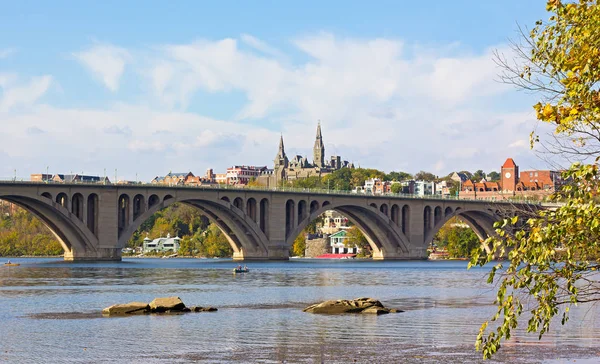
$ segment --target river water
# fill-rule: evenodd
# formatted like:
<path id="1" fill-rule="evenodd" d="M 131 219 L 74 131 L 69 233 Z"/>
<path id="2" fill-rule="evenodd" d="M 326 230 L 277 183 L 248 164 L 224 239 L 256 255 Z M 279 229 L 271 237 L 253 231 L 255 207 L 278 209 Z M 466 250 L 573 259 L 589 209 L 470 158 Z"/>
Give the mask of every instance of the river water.
<path id="1" fill-rule="evenodd" d="M 23 363 L 103 363 L 125 362 L 142 363 L 234 362 L 247 363 L 466 363 L 482 362 L 473 345 L 481 323 L 492 316 L 494 291 L 485 283 L 483 268 L 466 271 L 466 261 L 408 261 L 400 262 L 297 260 L 286 262 L 250 262 L 250 273 L 234 275 L 231 271 L 236 264 L 230 260 L 196 259 L 127 259 L 118 263 L 66 263 L 59 259 L 15 259 L 21 267 L 0 267 L 0 362 Z M 489 363 L 600 363 L 600 310 L 597 306 L 574 309 L 567 325 L 554 324 L 540 342 L 535 335 L 519 330 Z M 154 297 L 179 296 L 187 305 L 214 306 L 220 310 L 214 312 L 105 318 L 99 312 L 109 305 L 134 301 L 150 302 Z M 350 299 L 359 297 L 374 297 L 386 306 L 406 310 L 402 313 L 378 316 L 364 315 L 318 315 L 301 312 L 307 305 L 329 299 Z"/>

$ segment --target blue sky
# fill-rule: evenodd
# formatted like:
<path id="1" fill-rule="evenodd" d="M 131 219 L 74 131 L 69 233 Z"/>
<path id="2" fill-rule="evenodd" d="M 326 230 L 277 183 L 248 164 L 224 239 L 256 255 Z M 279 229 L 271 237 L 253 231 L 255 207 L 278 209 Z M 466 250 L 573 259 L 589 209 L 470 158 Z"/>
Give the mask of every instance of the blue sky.
<path id="1" fill-rule="evenodd" d="M 454 170 L 497 170 L 507 157 L 514 157 L 522 169 L 546 167 L 527 147 L 528 134 L 535 126 L 531 109 L 535 99 L 498 83 L 491 53 L 496 49 L 510 56 L 507 39 L 516 37 L 516 23 L 528 26 L 545 17 L 545 1 L 431 1 L 426 3 L 402 1 L 320 1 L 286 2 L 277 1 L 163 2 L 129 2 L 22 1 L 3 3 L 0 19 L 0 131 L 3 142 L 0 152 L 0 177 L 25 176 L 48 169 L 55 173 L 81 172 L 97 174 L 118 169 L 119 178 L 149 178 L 172 171 L 190 170 L 200 175 L 209 167 L 221 172 L 233 164 L 271 165 L 276 151 L 279 133 L 283 133 L 289 154 L 310 154 L 317 120 L 322 120 L 327 156 L 335 153 L 364 167 L 413 172 L 426 169 L 442 176 Z"/>

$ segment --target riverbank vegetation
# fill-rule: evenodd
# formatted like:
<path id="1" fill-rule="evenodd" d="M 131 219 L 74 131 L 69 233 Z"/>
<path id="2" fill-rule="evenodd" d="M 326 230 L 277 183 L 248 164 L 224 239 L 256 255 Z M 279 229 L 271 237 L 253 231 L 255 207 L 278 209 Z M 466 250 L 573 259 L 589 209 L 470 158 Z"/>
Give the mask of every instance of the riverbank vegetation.
<path id="1" fill-rule="evenodd" d="M 25 210 L 17 207 L 13 207 L 11 213 L 3 212 L 0 218 L 0 256 L 20 256 L 24 255 L 43 256 L 57 256 L 63 254 L 63 249 L 50 230 L 48 230 L 40 220 Z"/>
<path id="2" fill-rule="evenodd" d="M 480 239 L 470 227 L 455 217 L 451 219 L 443 226 L 440 229 L 436 235 L 433 242 L 436 248 L 447 251 L 449 258 L 466 258 L 470 257 L 474 249 L 478 249 L 481 244 Z"/>

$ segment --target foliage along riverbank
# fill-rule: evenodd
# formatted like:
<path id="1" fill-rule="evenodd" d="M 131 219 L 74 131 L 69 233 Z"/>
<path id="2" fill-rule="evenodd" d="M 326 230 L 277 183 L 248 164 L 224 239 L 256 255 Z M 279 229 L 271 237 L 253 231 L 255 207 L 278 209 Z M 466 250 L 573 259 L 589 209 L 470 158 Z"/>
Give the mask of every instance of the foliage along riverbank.
<path id="1" fill-rule="evenodd" d="M 59 256 L 63 254 L 63 248 L 51 232 L 40 220 L 30 213 L 20 208 L 15 208 L 13 212 L 9 214 L 3 213 L 0 219 L 0 256 L 4 257 L 25 256 Z"/>

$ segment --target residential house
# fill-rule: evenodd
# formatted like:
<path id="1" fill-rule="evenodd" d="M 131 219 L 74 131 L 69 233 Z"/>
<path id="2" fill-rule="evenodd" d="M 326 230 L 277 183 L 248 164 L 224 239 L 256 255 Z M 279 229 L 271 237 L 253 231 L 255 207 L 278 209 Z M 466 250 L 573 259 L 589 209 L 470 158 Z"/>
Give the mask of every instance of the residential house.
<path id="1" fill-rule="evenodd" d="M 151 182 L 153 184 L 170 185 L 168 186 L 179 185 L 184 185 L 195 177 L 192 172 L 188 172 L 176 173 L 170 172 L 165 176 L 158 176 L 154 178 Z"/>
<path id="2" fill-rule="evenodd" d="M 326 234 L 331 234 L 336 232 L 342 229 L 348 229 L 348 220 L 346 217 L 334 210 L 327 210 L 324 214 L 323 223 L 320 229 L 319 229 L 321 233 Z"/>
<path id="3" fill-rule="evenodd" d="M 330 243 L 331 249 L 332 254 L 357 254 L 360 250 L 357 246 L 351 247 L 347 247 L 345 243 L 347 239 L 347 230 L 341 230 L 329 236 Z"/>
<path id="4" fill-rule="evenodd" d="M 159 253 L 170 252 L 177 253 L 180 247 L 181 238 L 177 237 L 172 238 L 168 233 L 166 238 L 158 238 L 151 241 L 147 236 L 143 241 L 142 253 L 159 252 Z"/>

